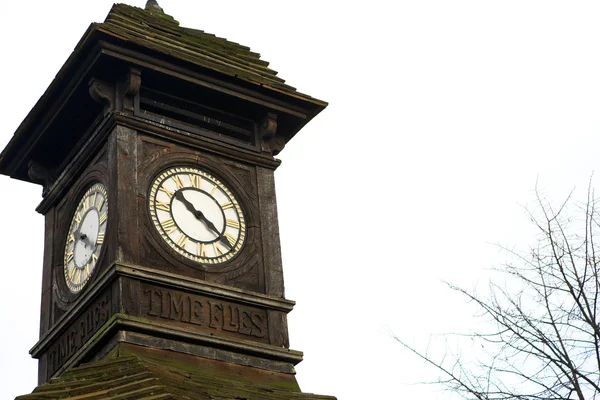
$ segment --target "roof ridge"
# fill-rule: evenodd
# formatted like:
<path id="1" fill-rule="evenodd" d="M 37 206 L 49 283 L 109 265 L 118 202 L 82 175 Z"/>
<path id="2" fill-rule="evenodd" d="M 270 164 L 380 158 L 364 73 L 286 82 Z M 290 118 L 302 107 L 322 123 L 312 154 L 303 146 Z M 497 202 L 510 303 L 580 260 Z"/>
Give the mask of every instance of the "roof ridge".
<path id="1" fill-rule="evenodd" d="M 162 13 L 153 11 L 123 3 L 117 3 L 112 6 L 107 17 L 115 10 L 123 10 L 128 9 L 135 12 L 140 13 L 145 16 L 150 16 L 156 20 L 179 26 L 179 22 L 172 16 L 166 13 L 162 12 Z"/>

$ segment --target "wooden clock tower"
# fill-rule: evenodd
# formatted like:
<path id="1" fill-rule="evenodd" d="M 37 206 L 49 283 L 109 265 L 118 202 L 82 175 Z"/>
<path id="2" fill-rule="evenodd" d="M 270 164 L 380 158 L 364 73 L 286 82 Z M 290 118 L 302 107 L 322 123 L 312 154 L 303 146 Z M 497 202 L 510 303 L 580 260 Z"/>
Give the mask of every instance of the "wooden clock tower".
<path id="1" fill-rule="evenodd" d="M 331 397 L 301 393 L 294 376 L 294 365 L 302 360 L 302 353 L 289 349 L 286 317 L 295 302 L 285 299 L 273 173 L 280 163 L 275 157 L 298 131 L 328 105 L 290 87 L 251 49 L 196 29 L 183 28 L 152 0 L 142 9 L 121 4 L 114 5 L 104 23 L 92 24 L 43 96 L 22 123 L 0 156 L 0 173 L 43 186 L 43 199 L 37 210 L 46 217 L 40 338 L 30 353 L 39 360 L 38 389 L 21 399 L 86 397 L 135 399 L 182 398 L 323 399 Z"/>

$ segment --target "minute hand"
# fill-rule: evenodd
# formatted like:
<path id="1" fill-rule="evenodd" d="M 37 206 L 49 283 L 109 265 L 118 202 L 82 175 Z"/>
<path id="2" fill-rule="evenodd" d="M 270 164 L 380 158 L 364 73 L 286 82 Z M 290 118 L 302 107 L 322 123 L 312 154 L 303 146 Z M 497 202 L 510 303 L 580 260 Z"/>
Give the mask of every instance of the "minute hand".
<path id="1" fill-rule="evenodd" d="M 218 239 L 229 247 L 231 247 L 230 243 L 227 240 L 224 236 L 222 236 L 220 232 L 213 223 L 206 218 L 202 211 L 196 209 L 193 204 L 186 199 L 181 191 L 179 191 L 175 194 L 175 198 L 183 203 L 186 208 L 189 211 L 194 214 L 197 219 L 201 221 L 218 236 Z"/>

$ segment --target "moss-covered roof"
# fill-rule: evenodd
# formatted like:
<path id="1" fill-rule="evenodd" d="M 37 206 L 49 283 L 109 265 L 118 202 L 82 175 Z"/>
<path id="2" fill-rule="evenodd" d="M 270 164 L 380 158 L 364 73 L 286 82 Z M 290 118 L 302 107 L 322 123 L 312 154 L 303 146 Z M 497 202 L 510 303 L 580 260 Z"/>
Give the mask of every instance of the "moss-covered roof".
<path id="1" fill-rule="evenodd" d="M 52 379 L 47 383 L 36 388 L 33 393 L 17 397 L 16 400 L 83 399 L 87 400 L 106 399 L 149 400 L 153 399 L 236 400 L 335 400 L 335 397 L 301 393 L 292 375 L 290 379 L 280 379 L 279 374 L 248 367 L 243 367 L 221 362 L 199 361 L 188 355 L 133 346 L 122 346 L 102 360 L 89 363 L 67 371 L 61 377 Z"/>
<path id="2" fill-rule="evenodd" d="M 251 51 L 250 48 L 200 30 L 181 27 L 173 17 L 159 11 L 143 9 L 123 4 L 115 4 L 110 11 L 104 23 L 98 25 L 98 30 L 127 41 L 164 54 L 237 78 L 247 82 L 308 99 L 311 97 L 297 93 L 296 89 L 286 84 L 284 80 L 278 77 L 276 72 L 268 67 L 269 63 L 260 59 L 260 54 Z"/>

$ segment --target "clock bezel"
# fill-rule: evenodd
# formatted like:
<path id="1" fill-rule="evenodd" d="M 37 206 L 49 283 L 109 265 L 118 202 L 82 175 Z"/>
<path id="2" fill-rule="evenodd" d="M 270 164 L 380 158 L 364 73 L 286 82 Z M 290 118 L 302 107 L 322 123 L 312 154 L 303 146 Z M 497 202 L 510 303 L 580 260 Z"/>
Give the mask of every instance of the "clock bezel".
<path id="1" fill-rule="evenodd" d="M 248 229 L 244 207 L 243 203 L 239 201 L 241 197 L 229 182 L 218 174 L 214 173 L 211 168 L 204 166 L 177 163 L 165 166 L 149 180 L 149 185 L 146 208 L 155 234 L 161 238 L 160 243 L 168 248 L 170 253 L 175 253 L 190 263 L 207 267 L 217 267 L 229 264 L 242 253 L 247 241 Z M 161 183 L 179 173 L 187 174 L 194 173 L 215 183 L 231 202 L 236 212 L 240 224 L 238 237 L 233 249 L 217 257 L 202 257 L 191 253 L 181 248 L 163 229 L 157 216 L 156 203 L 156 194 Z M 197 241 L 184 231 L 173 216 L 173 211 L 169 211 L 179 231 L 192 240 Z M 190 186 L 179 190 L 198 190 L 209 196 L 220 206 L 213 196 L 205 191 Z M 176 191 L 169 201 L 172 205 Z M 222 208 L 220 210 L 223 215 L 223 221 L 225 221 L 225 214 Z M 210 244 L 218 241 L 218 238 L 206 243 Z M 227 229 L 224 224 L 223 231 Z"/>

